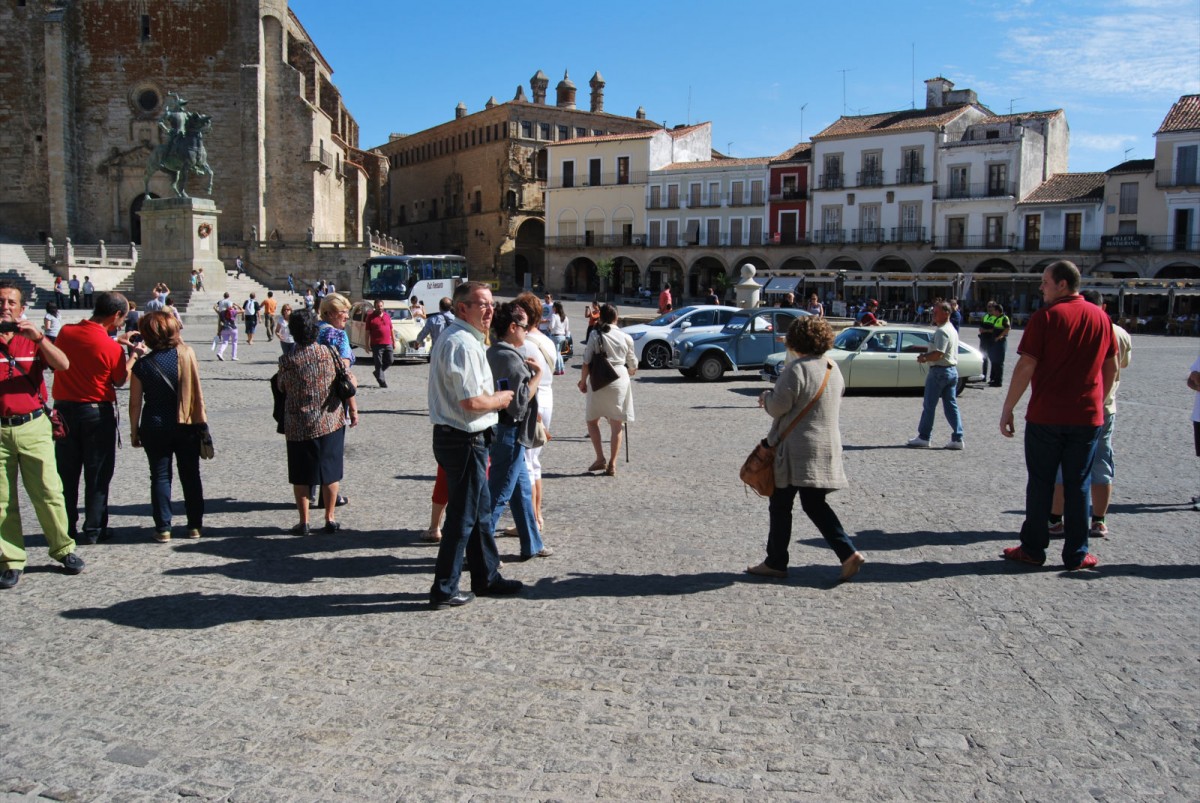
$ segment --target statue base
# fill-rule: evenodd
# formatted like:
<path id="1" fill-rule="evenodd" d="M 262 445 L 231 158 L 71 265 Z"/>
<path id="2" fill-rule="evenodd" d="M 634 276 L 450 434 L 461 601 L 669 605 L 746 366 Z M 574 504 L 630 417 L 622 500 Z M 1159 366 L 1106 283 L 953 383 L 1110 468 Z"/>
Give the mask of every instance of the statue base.
<path id="1" fill-rule="evenodd" d="M 224 265 L 218 258 L 218 218 L 221 213 L 211 198 L 162 198 L 147 200 L 140 211 L 143 242 L 139 260 L 133 276 L 136 303 L 144 304 L 157 283 L 164 282 L 182 297 L 190 296 L 192 270 L 203 270 L 205 291 L 223 292 L 227 285 Z"/>

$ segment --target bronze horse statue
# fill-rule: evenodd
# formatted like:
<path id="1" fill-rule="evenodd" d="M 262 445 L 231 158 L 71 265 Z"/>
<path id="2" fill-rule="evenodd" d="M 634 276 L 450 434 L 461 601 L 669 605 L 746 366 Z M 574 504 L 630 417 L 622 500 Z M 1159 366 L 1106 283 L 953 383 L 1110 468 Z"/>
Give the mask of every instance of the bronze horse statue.
<path id="1" fill-rule="evenodd" d="M 214 174 L 207 162 L 207 155 L 203 141 L 204 135 L 211 130 L 211 116 L 192 112 L 186 112 L 186 120 L 180 132 L 172 134 L 168 141 L 160 144 L 154 149 L 146 168 L 144 192 L 149 196 L 149 183 L 154 174 L 160 170 L 174 175 L 171 185 L 177 197 L 188 197 L 186 190 L 187 179 L 191 174 L 208 175 L 207 195 L 212 195 Z"/>

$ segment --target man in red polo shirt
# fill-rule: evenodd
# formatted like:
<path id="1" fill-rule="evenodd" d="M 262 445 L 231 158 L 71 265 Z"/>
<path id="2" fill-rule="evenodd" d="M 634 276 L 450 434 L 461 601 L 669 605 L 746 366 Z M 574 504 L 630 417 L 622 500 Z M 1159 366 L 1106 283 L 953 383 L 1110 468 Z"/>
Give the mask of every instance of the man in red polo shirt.
<path id="1" fill-rule="evenodd" d="M 67 357 L 31 322 L 23 319 L 24 303 L 22 291 L 10 282 L 0 282 L 0 357 L 7 362 L 7 372 L 0 367 L 0 461 L 5 475 L 0 484 L 0 589 L 10 589 L 18 583 L 27 563 L 18 498 L 15 493 L 19 473 L 42 529 L 52 558 L 61 562 L 67 574 L 79 574 L 85 564 L 75 553 L 75 544 L 69 535 L 61 481 L 56 469 L 51 423 L 44 411 L 46 393 L 43 372 L 46 366 L 62 372 L 69 368 Z"/>
<path id="2" fill-rule="evenodd" d="M 122 327 L 128 312 L 128 302 L 121 293 L 103 292 L 96 295 L 92 318 L 62 327 L 56 345 L 70 361 L 70 369 L 56 373 L 53 389 L 55 404 L 69 430 L 67 437 L 55 443 L 58 471 L 62 481 L 70 533 L 78 543 L 93 544 L 112 537 L 108 527 L 108 493 L 115 466 L 117 427 L 115 388 L 126 383 L 130 364 L 147 349 L 140 341 L 130 342 L 131 333 L 123 332 L 114 339 L 112 334 Z M 81 472 L 84 480 L 84 521 L 82 530 L 78 529 L 78 490 Z M 127 359 L 124 345 L 133 351 Z"/>
<path id="3" fill-rule="evenodd" d="M 1011 439 L 1015 435 L 1014 408 L 1028 387 L 1033 386 L 1026 414 L 1024 444 L 1027 469 L 1026 516 L 1020 532 L 1021 544 L 1004 550 L 1003 558 L 1036 565 L 1044 564 L 1049 543 L 1049 519 L 1057 471 L 1061 465 L 1065 500 L 1063 562 L 1068 570 L 1094 567 L 1098 561 L 1088 550 L 1087 485 L 1104 419 L 1104 402 L 1116 375 L 1116 342 L 1108 315 L 1079 295 L 1080 274 L 1075 264 L 1061 259 L 1046 267 L 1040 284 L 1045 304 L 1031 317 L 1018 348 L 1019 357 L 1001 413 L 1000 429 L 1003 436 Z"/>
<path id="4" fill-rule="evenodd" d="M 394 345 L 392 320 L 388 312 L 384 310 L 383 301 L 376 298 L 373 310 L 367 316 L 365 322 L 368 338 L 374 361 L 374 375 L 381 389 L 388 387 L 383 373 L 393 364 L 393 349 Z"/>

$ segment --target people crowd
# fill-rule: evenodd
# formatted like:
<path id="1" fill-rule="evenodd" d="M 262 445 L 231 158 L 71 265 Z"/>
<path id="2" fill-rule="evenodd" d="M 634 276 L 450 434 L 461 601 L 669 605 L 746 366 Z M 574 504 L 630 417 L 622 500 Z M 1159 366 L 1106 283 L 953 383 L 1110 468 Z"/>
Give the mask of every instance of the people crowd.
<path id="1" fill-rule="evenodd" d="M 27 560 L 16 496 L 18 469 L 52 557 L 68 575 L 84 571 L 75 546 L 110 541 L 108 502 L 119 426 L 115 390 L 129 382 L 129 443 L 146 454 L 153 542 L 168 543 L 173 535 L 171 488 L 177 468 L 184 502 L 186 538 L 203 537 L 205 506 L 200 460 L 211 443 L 198 358 L 182 340 L 182 324 L 162 284 L 140 312 L 119 293 L 74 288 L 60 279 L 54 287 L 67 305 L 78 292 L 91 317 L 64 325 L 53 302 L 37 325 L 27 320 L 21 289 L 0 281 L 0 349 L 12 368 L 0 385 L 0 453 L 9 476 L 0 497 L 0 588 L 13 588 L 21 578 Z M 481 596 L 519 595 L 524 585 L 504 576 L 496 537 L 516 536 L 522 561 L 556 554 L 545 542 L 543 453 L 551 439 L 554 375 L 561 371 L 562 343 L 569 330 L 562 302 L 528 293 L 497 305 L 487 284 L 464 282 L 425 319 L 418 341 L 432 340 L 427 396 L 436 474 L 429 527 L 420 538 L 438 546 L 428 601 L 434 609 L 457 608 Z M 1119 371 L 1130 364 L 1131 339 L 1108 318 L 1101 299 L 1081 295 L 1078 268 L 1061 260 L 1045 268 L 1040 289 L 1045 303 L 1032 315 L 1019 343 L 999 422 L 1002 436 L 1015 437 L 1014 408 L 1027 392 L 1030 397 L 1023 436 L 1027 478 L 1021 541 L 1000 556 L 1019 563 L 1043 565 L 1052 536 L 1062 536 L 1062 564 L 1069 571 L 1097 566 L 1088 538 L 1105 538 L 1113 478 L 1112 436 Z M 282 352 L 272 384 L 298 521 L 288 530 L 294 535 L 340 532 L 347 431 L 359 423 L 358 395 L 331 391 L 341 375 L 356 387 L 347 326 L 351 303 L 329 283 L 321 282 L 312 301 L 277 307 L 272 293 L 238 303 L 227 292 L 217 304 L 216 360 L 238 360 L 238 317 L 244 320 L 247 346 L 261 320 L 270 340 L 278 334 Z M 786 303 L 809 310 L 783 333 L 790 357 L 775 383 L 757 401 L 770 419 L 765 442 L 776 450 L 774 484 L 766 509 L 766 558 L 745 571 L 768 580 L 787 578 L 795 501 L 837 556 L 840 582 L 856 577 L 866 561 L 828 499 L 849 484 L 843 461 L 839 419 L 845 384 L 837 364 L 826 356 L 835 337 L 817 293 L 800 302 L 793 294 Z M 585 470 L 616 478 L 625 427 L 635 421 L 633 382 L 638 365 L 632 339 L 619 328 L 616 307 L 595 302 L 585 312 L 588 327 L 577 388 L 585 397 L 584 423 L 596 458 Z M 937 405 L 942 405 L 950 430 L 949 449 L 963 449 L 963 421 L 956 399 L 960 309 L 956 299 L 937 299 L 925 311 L 936 330 L 918 362 L 928 366 L 925 395 L 913 447 L 929 447 Z M 1011 320 L 1000 304 L 990 301 L 980 329 L 992 385 L 1002 387 Z M 385 389 L 393 339 L 391 319 L 379 301 L 366 320 L 376 382 Z M 1200 360 L 1186 380 L 1196 393 L 1196 453 L 1200 457 Z M 861 324 L 880 326 L 875 299 L 862 301 Z M 600 419 L 608 421 L 608 452 L 604 448 Z M 313 508 L 323 509 L 323 524 L 309 521 Z M 499 529 L 506 508 L 515 526 Z M 54 371 L 51 397 L 43 377 Z M 673 306 L 668 288 L 659 306 Z M 29 437 L 6 437 L 20 427 Z"/>

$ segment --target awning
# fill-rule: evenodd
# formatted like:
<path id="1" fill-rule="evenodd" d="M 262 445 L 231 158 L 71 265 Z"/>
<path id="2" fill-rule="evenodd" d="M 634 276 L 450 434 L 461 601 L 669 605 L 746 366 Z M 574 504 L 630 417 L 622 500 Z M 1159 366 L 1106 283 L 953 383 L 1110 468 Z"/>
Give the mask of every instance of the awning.
<path id="1" fill-rule="evenodd" d="M 876 283 L 880 286 L 911 287 L 913 286 L 913 280 L 880 280 Z"/>
<path id="2" fill-rule="evenodd" d="M 1138 287 L 1136 288 L 1128 288 L 1120 289 L 1119 292 L 1125 295 L 1151 295 L 1166 296 L 1168 292 L 1168 288 Z M 1181 293 L 1177 289 L 1176 294 Z"/>
<path id="3" fill-rule="evenodd" d="M 766 285 L 763 291 L 765 293 L 775 293 L 784 294 L 790 292 L 795 292 L 804 277 L 792 276 L 772 277 Z"/>
<path id="4" fill-rule="evenodd" d="M 1175 296 L 1200 296 L 1200 288 L 1177 288 L 1172 291 Z"/>
<path id="5" fill-rule="evenodd" d="M 804 277 L 805 284 L 826 283 L 836 283 L 836 277 Z"/>
<path id="6" fill-rule="evenodd" d="M 917 287 L 954 287 L 954 280 L 946 279 L 948 280 L 919 280 L 915 283 Z"/>
<path id="7" fill-rule="evenodd" d="M 844 284 L 845 287 L 874 287 L 879 283 L 874 280 L 846 280 Z"/>

